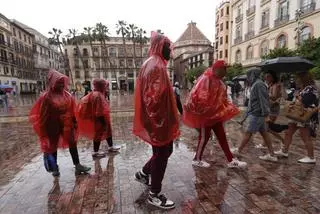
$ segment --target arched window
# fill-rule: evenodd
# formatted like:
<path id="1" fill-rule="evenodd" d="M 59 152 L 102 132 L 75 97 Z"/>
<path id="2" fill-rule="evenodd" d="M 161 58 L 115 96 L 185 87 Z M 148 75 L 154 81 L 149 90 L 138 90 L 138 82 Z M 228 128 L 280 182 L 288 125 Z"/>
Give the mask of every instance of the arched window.
<path id="1" fill-rule="evenodd" d="M 253 48 L 251 45 L 249 47 L 248 45 L 246 57 L 248 59 L 252 59 L 253 57 Z"/>
<path id="2" fill-rule="evenodd" d="M 305 26 L 307 27 L 304 27 L 300 33 L 299 38 L 299 43 L 304 43 L 302 42 L 308 39 L 311 38 L 311 28 L 309 26 Z"/>
<path id="3" fill-rule="evenodd" d="M 283 48 L 287 46 L 287 39 L 286 35 L 282 34 L 278 37 L 277 42 L 277 48 Z"/>
<path id="4" fill-rule="evenodd" d="M 239 50 L 237 50 L 235 56 L 235 62 L 237 63 L 241 63 L 241 51 Z"/>
<path id="5" fill-rule="evenodd" d="M 88 49 L 86 48 L 83 49 L 83 54 L 84 56 L 88 56 Z"/>
<path id="6" fill-rule="evenodd" d="M 263 56 L 268 54 L 269 49 L 268 45 L 269 46 L 268 42 L 269 41 L 265 40 L 261 43 L 260 50 L 260 57 L 264 57 Z"/>

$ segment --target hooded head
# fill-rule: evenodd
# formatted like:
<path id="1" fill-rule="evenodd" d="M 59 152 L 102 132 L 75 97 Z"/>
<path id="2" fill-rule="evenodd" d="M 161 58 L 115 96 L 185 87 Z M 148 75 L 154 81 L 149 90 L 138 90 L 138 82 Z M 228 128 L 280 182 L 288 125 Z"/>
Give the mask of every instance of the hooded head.
<path id="1" fill-rule="evenodd" d="M 151 34 L 151 45 L 149 51 L 149 56 L 156 55 L 160 56 L 161 57 L 167 61 L 169 60 L 171 55 L 172 49 L 172 42 L 165 36 L 159 33 L 153 31 Z"/>
<path id="2" fill-rule="evenodd" d="M 247 72 L 247 78 L 249 85 L 252 85 L 256 80 L 260 79 L 261 71 L 261 69 L 256 67 L 252 68 L 250 68 Z"/>
<path id="3" fill-rule="evenodd" d="M 216 75 L 222 79 L 224 77 L 225 77 L 227 71 L 226 70 L 226 66 L 227 68 L 225 61 L 223 60 L 217 60 L 212 66 L 212 70 L 214 71 Z"/>
<path id="4" fill-rule="evenodd" d="M 48 73 L 48 90 L 51 91 L 59 92 L 63 92 L 63 90 L 67 90 L 69 79 L 67 76 L 53 69 L 50 69 Z"/>
<path id="5" fill-rule="evenodd" d="M 98 91 L 104 93 L 106 92 L 107 86 L 107 82 L 103 79 L 95 79 L 93 82 L 94 91 Z"/>

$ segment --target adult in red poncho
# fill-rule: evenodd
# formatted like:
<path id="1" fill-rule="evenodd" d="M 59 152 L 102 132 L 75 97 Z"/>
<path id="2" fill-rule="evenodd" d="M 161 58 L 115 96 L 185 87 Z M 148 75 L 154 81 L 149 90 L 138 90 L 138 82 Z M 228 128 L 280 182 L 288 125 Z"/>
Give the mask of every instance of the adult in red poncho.
<path id="1" fill-rule="evenodd" d="M 77 117 L 80 136 L 81 135 L 85 136 L 94 141 L 93 142 L 94 150 L 92 154 L 93 157 L 104 157 L 106 152 L 99 152 L 100 144 L 102 140 L 106 139 L 109 147 L 109 151 L 119 151 L 120 147 L 113 146 L 111 125 L 110 114 L 110 110 L 109 105 L 106 99 L 107 86 L 107 82 L 103 79 L 94 79 L 93 84 L 94 90 L 84 97 L 81 100 L 77 108 Z"/>
<path id="2" fill-rule="evenodd" d="M 72 159 L 76 169 L 76 174 L 89 171 L 91 169 L 80 164 L 77 147 L 77 140 L 78 136 L 77 132 L 75 114 L 75 100 L 67 90 L 68 81 L 68 77 L 54 70 L 50 70 L 48 74 L 48 84 L 47 91 L 40 96 L 31 110 L 29 117 L 35 131 L 39 138 L 42 152 L 46 155 L 53 155 L 56 163 L 57 161 L 57 148 L 69 148 Z M 53 170 L 53 176 L 60 176 L 59 168 Z"/>
<path id="3" fill-rule="evenodd" d="M 210 164 L 202 160 L 202 155 L 205 147 L 211 135 L 211 130 L 213 130 L 228 160 L 228 167 L 245 167 L 247 163 L 239 161 L 233 157 L 227 141 L 223 123 L 239 113 L 239 109 L 228 100 L 227 95 L 226 87 L 222 81 L 222 79 L 226 74 L 226 66 L 224 61 L 220 60 L 213 64 L 212 68 L 208 68 L 198 79 L 186 100 L 184 107 L 183 121 L 187 126 L 198 129 L 199 135 L 197 150 L 193 161 L 193 165 L 201 167 L 209 167 Z"/>
<path id="4" fill-rule="evenodd" d="M 161 190 L 162 182 L 165 172 L 168 160 L 173 150 L 173 140 L 179 136 L 179 123 L 176 102 L 166 68 L 167 62 L 170 58 L 171 49 L 170 48 L 171 43 L 169 39 L 161 34 L 152 32 L 151 39 L 151 46 L 149 50 L 149 58 L 144 62 L 137 78 L 135 92 L 135 113 L 134 118 L 133 133 L 148 143 L 152 145 L 153 155 L 149 161 L 145 165 L 141 171 L 137 172 L 135 176 L 138 181 L 148 185 L 149 183 L 149 175 L 151 175 L 151 187 L 148 200 L 149 203 L 158 207 L 165 209 L 173 208 L 175 204 L 164 196 L 159 194 Z"/>

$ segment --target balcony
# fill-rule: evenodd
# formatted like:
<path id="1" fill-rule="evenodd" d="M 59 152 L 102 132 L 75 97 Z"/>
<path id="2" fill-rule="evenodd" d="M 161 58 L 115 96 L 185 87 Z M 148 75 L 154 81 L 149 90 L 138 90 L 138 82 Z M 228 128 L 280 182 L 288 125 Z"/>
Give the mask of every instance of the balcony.
<path id="1" fill-rule="evenodd" d="M 234 43 L 235 45 L 241 43 L 242 41 L 242 36 L 238 37 L 237 36 L 234 40 Z"/>
<path id="2" fill-rule="evenodd" d="M 255 5 L 246 10 L 246 15 L 249 16 L 250 16 L 255 13 L 256 9 L 256 6 Z"/>
<path id="3" fill-rule="evenodd" d="M 316 4 L 317 3 L 313 2 L 300 8 L 303 13 L 306 14 L 313 12 L 315 10 Z"/>
<path id="4" fill-rule="evenodd" d="M 251 31 L 246 34 L 245 35 L 245 40 L 249 40 L 254 37 L 254 31 Z"/>
<path id="5" fill-rule="evenodd" d="M 289 15 L 284 15 L 284 16 L 277 18 L 274 22 L 275 27 L 276 27 L 283 24 L 287 23 L 289 20 Z"/>
<path id="6" fill-rule="evenodd" d="M 238 23 L 242 21 L 243 19 L 243 14 L 238 15 L 235 19 L 235 22 Z"/>
<path id="7" fill-rule="evenodd" d="M 260 2 L 261 7 L 267 3 L 271 1 L 272 0 L 261 0 L 261 4 Z"/>
<path id="8" fill-rule="evenodd" d="M 269 23 L 262 23 L 260 30 L 261 31 L 263 31 L 269 29 Z"/>

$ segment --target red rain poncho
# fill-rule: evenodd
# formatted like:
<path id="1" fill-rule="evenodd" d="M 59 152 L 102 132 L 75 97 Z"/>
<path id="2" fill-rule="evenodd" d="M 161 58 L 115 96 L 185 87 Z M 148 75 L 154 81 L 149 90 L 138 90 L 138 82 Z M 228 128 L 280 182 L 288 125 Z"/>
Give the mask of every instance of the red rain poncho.
<path id="1" fill-rule="evenodd" d="M 110 110 L 109 105 L 105 97 L 106 92 L 107 88 L 107 82 L 102 79 L 97 79 L 93 81 L 94 91 L 89 93 L 89 94 L 82 98 L 77 108 L 77 117 L 79 133 L 84 136 L 92 140 L 101 141 L 107 138 L 112 136 L 111 124 L 110 117 Z M 104 120 L 104 122 L 100 120 Z"/>
<path id="2" fill-rule="evenodd" d="M 167 62 L 162 55 L 162 50 L 165 42 L 170 43 L 170 40 L 166 37 L 153 32 L 151 38 L 151 46 L 149 50 L 149 57 L 142 66 L 136 82 L 135 95 L 135 111 L 133 127 L 133 133 L 140 138 L 154 146 L 165 146 L 179 136 L 179 123 L 176 103 L 171 84 L 166 69 Z"/>
<path id="3" fill-rule="evenodd" d="M 198 128 L 209 127 L 213 125 L 218 122 L 223 122 L 229 120 L 240 112 L 239 109 L 228 100 L 227 95 L 226 86 L 219 77 L 215 74 L 214 70 L 220 66 L 225 66 L 223 61 L 217 61 L 212 68 L 208 68 L 197 80 L 195 85 L 192 89 L 189 95 L 186 100 L 184 107 L 183 122 L 188 126 L 194 128 Z"/>
<path id="4" fill-rule="evenodd" d="M 54 70 L 50 70 L 48 74 L 48 87 L 47 91 L 41 94 L 39 98 L 33 106 L 29 115 L 29 119 L 32 124 L 35 131 L 39 138 L 42 151 L 46 153 L 52 153 L 58 150 L 56 148 L 68 148 L 70 144 L 75 144 L 77 140 L 78 136 L 77 132 L 75 128 L 76 123 L 75 118 L 75 102 L 73 98 L 70 93 L 66 91 L 68 84 L 68 77 Z M 56 89 L 57 82 L 61 81 L 65 82 L 63 90 L 57 92 Z"/>

